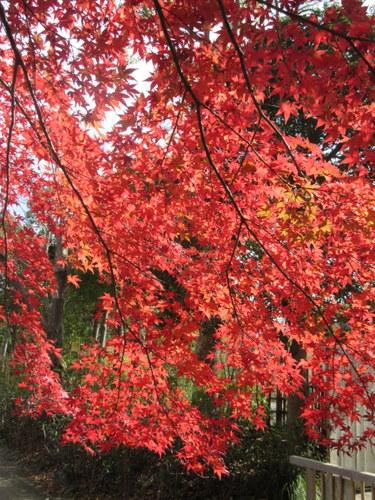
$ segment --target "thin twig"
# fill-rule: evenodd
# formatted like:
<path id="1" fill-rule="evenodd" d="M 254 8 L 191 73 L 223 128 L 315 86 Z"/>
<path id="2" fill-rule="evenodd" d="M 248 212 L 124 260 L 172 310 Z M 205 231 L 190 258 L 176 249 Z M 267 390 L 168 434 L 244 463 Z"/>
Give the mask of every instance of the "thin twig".
<path id="1" fill-rule="evenodd" d="M 254 131 L 250 140 L 247 144 L 246 148 L 242 157 L 239 163 L 239 166 L 237 170 L 234 174 L 232 178 L 229 183 L 230 186 L 232 186 L 241 170 L 246 159 L 249 150 L 252 146 L 252 144 L 259 129 L 259 128 L 261 121 L 261 117 L 259 117 L 258 122 L 254 129 Z M 273 173 L 275 173 L 273 170 L 272 168 Z"/>
<path id="2" fill-rule="evenodd" d="M 176 117 L 175 123 L 169 138 L 168 143 L 165 150 L 160 166 L 161 169 L 163 166 L 169 151 L 172 142 L 177 129 L 180 117 L 182 112 L 183 104 L 185 100 L 186 94 L 186 88 L 183 93 L 178 113 Z"/>
<path id="3" fill-rule="evenodd" d="M 241 220 L 235 238 L 235 243 L 232 250 L 229 261 L 228 261 L 225 272 L 226 276 L 227 286 L 231 302 L 234 315 L 239 325 L 242 330 L 242 323 L 238 313 L 237 307 L 235 301 L 232 290 L 230 284 L 230 271 L 233 260 L 239 243 L 241 232 L 243 226 L 243 222 Z"/>

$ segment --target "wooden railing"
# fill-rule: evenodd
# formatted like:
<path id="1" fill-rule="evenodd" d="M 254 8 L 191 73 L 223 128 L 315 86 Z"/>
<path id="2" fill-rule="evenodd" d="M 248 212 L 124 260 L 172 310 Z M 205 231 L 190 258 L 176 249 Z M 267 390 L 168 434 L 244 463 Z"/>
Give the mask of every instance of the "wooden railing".
<path id="1" fill-rule="evenodd" d="M 362 472 L 342 467 L 329 463 L 324 463 L 319 461 L 297 456 L 290 456 L 290 463 L 304 469 L 306 473 L 306 500 L 315 500 L 319 498 L 323 500 L 375 500 L 375 474 L 367 472 Z M 321 492 L 317 497 L 317 490 Z"/>

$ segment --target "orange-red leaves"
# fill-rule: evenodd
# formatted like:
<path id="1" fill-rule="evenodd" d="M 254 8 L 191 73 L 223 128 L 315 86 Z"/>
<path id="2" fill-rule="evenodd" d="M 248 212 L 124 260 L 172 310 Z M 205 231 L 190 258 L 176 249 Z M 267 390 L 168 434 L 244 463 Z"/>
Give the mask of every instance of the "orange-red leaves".
<path id="1" fill-rule="evenodd" d="M 81 280 L 77 275 L 74 275 L 68 274 L 67 278 L 67 282 L 73 285 L 74 287 L 79 288 L 79 284 Z"/>

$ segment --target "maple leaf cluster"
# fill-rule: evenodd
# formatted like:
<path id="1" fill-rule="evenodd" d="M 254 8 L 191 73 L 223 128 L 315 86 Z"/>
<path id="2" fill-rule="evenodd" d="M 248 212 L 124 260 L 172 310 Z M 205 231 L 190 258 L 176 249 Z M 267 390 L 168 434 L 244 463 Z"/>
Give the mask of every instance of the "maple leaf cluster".
<path id="1" fill-rule="evenodd" d="M 178 458 L 191 470 L 200 473 L 209 465 L 219 476 L 227 471 L 222 460 L 229 445 L 237 439 L 237 422 L 244 418 L 262 429 L 266 419 L 265 398 L 277 390 L 286 395 L 297 394 L 304 400 L 303 415 L 308 436 L 326 444 L 352 450 L 374 437 L 374 309 L 373 236 L 374 220 L 372 123 L 374 114 L 373 19 L 359 1 L 353 0 L 318 11 L 301 10 L 302 0 L 265 1 L 205 0 L 194 1 L 30 0 L 0 3 L 0 105 L 2 194 L 1 219 L 3 286 L 2 320 L 15 344 L 12 362 L 24 395 L 18 400 L 19 410 L 32 415 L 62 413 L 71 416 L 62 439 L 80 444 L 88 450 L 107 450 L 118 445 L 144 446 L 160 454 L 178 443 Z M 71 392 L 63 387 L 52 362 L 62 354 L 45 334 L 41 312 L 43 298 L 57 288 L 52 265 L 46 254 L 46 236 L 41 227 L 62 239 L 67 255 L 65 265 L 76 269 L 68 275 L 68 284 L 80 287 L 79 273 L 96 273 L 111 289 L 101 299 L 97 309 L 106 312 L 110 334 L 104 346 L 93 341 L 81 346 L 80 355 L 70 369 L 77 371 L 77 385 Z M 152 66 L 148 92 L 139 92 L 133 76 L 136 59 Z M 203 393 L 211 408 L 205 412 L 191 397 L 192 388 Z M 364 418 L 370 423 L 363 435 L 353 435 L 351 423 Z M 27 203 L 35 222 L 27 225 L 20 211 Z M 106 116 L 115 109 L 118 119 L 106 133 Z M 296 358 L 291 346 L 297 344 L 302 355 Z"/>

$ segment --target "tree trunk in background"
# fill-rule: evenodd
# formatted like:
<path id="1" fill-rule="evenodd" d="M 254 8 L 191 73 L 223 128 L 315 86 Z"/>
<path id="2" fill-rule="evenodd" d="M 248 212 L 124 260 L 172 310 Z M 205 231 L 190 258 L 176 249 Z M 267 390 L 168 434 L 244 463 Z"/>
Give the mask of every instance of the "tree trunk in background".
<path id="1" fill-rule="evenodd" d="M 199 336 L 197 340 L 196 353 L 199 359 L 207 362 L 206 358 L 209 354 L 215 350 L 215 346 L 216 342 L 214 335 L 221 321 L 218 316 L 213 316 L 208 319 L 202 322 L 201 327 L 199 331 Z M 214 361 L 212 358 L 209 362 L 210 365 L 213 365 Z"/>
<path id="2" fill-rule="evenodd" d="M 303 403 L 303 400 L 295 394 L 290 394 L 287 399 L 287 423 L 288 427 L 295 428 L 300 422 L 300 416 Z M 306 353 L 297 342 L 293 339 L 290 349 L 291 354 L 297 363 L 306 357 Z M 307 393 L 308 383 L 307 376 L 307 372 L 303 374 L 305 379 L 303 386 L 302 391 L 305 395 Z"/>
<path id="3" fill-rule="evenodd" d="M 103 348 L 105 347 L 107 342 L 108 336 L 108 326 L 107 321 L 109 313 L 108 311 L 103 311 L 100 317 L 94 319 L 93 330 L 93 336 L 96 342 L 100 343 Z"/>
<path id="4" fill-rule="evenodd" d="M 61 239 L 60 237 L 56 237 L 53 243 L 50 244 L 48 248 L 48 256 L 54 267 L 54 272 L 57 284 L 57 287 L 53 295 L 48 298 L 47 309 L 45 315 L 45 327 L 48 338 L 54 340 L 57 347 L 62 347 L 64 339 L 64 326 L 63 322 L 64 318 L 64 312 L 65 300 L 64 296 L 67 285 L 67 271 L 65 266 L 61 266 L 60 262 L 63 260 L 63 249 Z"/>
<path id="5" fill-rule="evenodd" d="M 281 426 L 284 422 L 285 418 L 284 413 L 284 407 L 283 409 L 284 403 L 283 398 L 281 392 L 277 389 L 276 396 L 276 424 L 277 426 Z"/>

